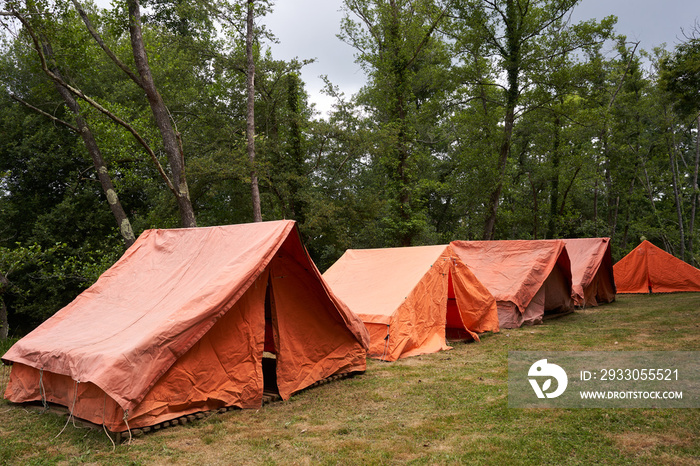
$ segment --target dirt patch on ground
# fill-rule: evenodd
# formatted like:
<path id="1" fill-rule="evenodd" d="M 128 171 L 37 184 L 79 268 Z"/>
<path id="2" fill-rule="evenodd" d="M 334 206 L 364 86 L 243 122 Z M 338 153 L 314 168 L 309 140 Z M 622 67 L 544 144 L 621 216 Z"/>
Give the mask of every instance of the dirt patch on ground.
<path id="1" fill-rule="evenodd" d="M 692 447 L 694 440 L 691 438 L 674 435 L 670 433 L 663 434 L 659 433 L 627 432 L 610 436 L 619 449 L 625 454 L 631 457 L 642 458 L 647 458 L 655 464 L 700 464 L 700 458 L 680 458 L 665 450 L 667 448 L 688 448 Z"/>

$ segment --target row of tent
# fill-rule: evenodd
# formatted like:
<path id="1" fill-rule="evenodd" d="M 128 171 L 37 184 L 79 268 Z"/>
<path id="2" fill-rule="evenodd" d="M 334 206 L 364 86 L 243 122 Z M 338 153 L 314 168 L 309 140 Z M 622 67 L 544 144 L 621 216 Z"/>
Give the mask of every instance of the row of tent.
<path id="1" fill-rule="evenodd" d="M 252 224 L 188 229 L 148 230 L 94 285 L 10 348 L 1 361 L 13 365 L 4 397 L 13 402 L 41 401 L 70 407 L 71 414 L 115 432 L 153 425 L 193 413 L 233 406 L 250 409 L 261 405 L 264 391 L 275 391 L 283 399 L 330 376 L 365 371 L 367 355 L 387 361 L 447 349 L 447 340 L 478 340 L 480 333 L 541 322 L 546 314 L 570 312 L 574 305 L 589 306 L 615 299 L 617 273 L 645 286 L 644 291 L 669 291 L 667 285 L 657 288 L 657 278 L 642 278 L 641 269 L 681 272 L 694 276 L 654 249 L 636 250 L 613 267 L 608 238 L 562 240 L 453 242 L 449 245 L 348 251 L 322 276 L 307 253 L 294 221 L 279 221 Z M 696 278 L 685 278 L 686 290 L 700 289 L 700 271 Z"/>
<path id="2" fill-rule="evenodd" d="M 478 340 L 478 333 L 541 323 L 546 314 L 566 313 L 572 310 L 575 303 L 593 305 L 614 300 L 615 294 L 609 241 L 605 239 L 587 240 L 495 241 L 454 241 L 448 245 L 381 249 L 349 250 L 322 275 L 333 290 L 365 324 L 370 334 L 369 356 L 390 361 L 400 358 L 447 349 L 445 337 Z M 572 261 L 567 251 L 572 246 L 582 260 Z"/>

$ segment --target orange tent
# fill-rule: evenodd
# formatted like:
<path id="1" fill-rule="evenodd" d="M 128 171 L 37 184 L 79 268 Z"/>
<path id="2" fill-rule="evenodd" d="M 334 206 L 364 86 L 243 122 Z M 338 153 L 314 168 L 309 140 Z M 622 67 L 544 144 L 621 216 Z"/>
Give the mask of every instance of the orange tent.
<path id="1" fill-rule="evenodd" d="M 519 240 L 517 241 L 453 241 L 451 245 L 454 251 L 476 276 L 479 281 L 484 284 L 497 300 L 499 324 L 501 328 L 512 328 L 541 323 L 545 313 L 569 312 L 573 307 L 570 262 L 563 240 Z"/>
<path id="2" fill-rule="evenodd" d="M 614 265 L 614 275 L 618 293 L 686 292 L 700 292 L 700 271 L 683 261 L 655 246 L 645 239 L 641 244 Z"/>
<path id="3" fill-rule="evenodd" d="M 368 335 L 361 321 L 330 291 L 304 248 L 294 221 L 278 221 L 235 226 L 145 231 L 131 248 L 87 290 L 17 343 L 1 359 L 13 365 L 5 397 L 14 402 L 43 400 L 69 407 L 74 416 L 102 425 L 114 432 L 151 425 L 192 413 L 227 406 L 253 408 L 261 406 L 264 385 L 273 385 L 284 400 L 291 394 L 333 374 L 365 370 Z M 276 368 L 268 379 L 263 374 L 263 350 L 276 357 Z"/>
<path id="4" fill-rule="evenodd" d="M 449 349 L 446 343 L 446 333 L 456 339 L 478 339 L 478 333 L 499 330 L 494 298 L 454 254 L 448 245 L 381 249 L 349 250 L 322 275 L 336 294 L 362 319 L 370 334 L 369 356 L 387 361 Z"/>
<path id="5" fill-rule="evenodd" d="M 609 238 L 578 238 L 564 240 L 571 263 L 571 268 L 575 305 L 580 306 L 596 306 L 600 303 L 609 303 L 615 300 L 616 289 L 613 274 L 611 247 Z"/>

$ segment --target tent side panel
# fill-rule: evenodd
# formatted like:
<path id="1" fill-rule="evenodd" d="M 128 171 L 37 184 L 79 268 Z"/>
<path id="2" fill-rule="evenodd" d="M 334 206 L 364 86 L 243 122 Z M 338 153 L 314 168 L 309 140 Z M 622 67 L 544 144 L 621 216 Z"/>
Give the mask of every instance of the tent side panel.
<path id="1" fill-rule="evenodd" d="M 368 356 L 377 359 L 381 359 L 387 361 L 395 361 L 398 357 L 391 358 L 394 349 L 389 346 L 391 340 L 386 336 L 390 335 L 391 329 L 391 325 L 377 323 L 365 322 L 364 324 L 368 331 L 370 336 L 370 347 L 367 353 Z"/>
<path id="2" fill-rule="evenodd" d="M 404 301 L 395 314 L 390 340 L 396 339 L 396 326 L 401 327 L 399 339 L 404 340 L 406 344 L 396 345 L 400 352 L 397 356 L 403 358 L 450 349 L 446 344 L 445 332 L 447 312 L 448 288 L 448 281 L 450 270 L 450 258 L 445 256 L 438 259 L 416 285 Z"/>
<path id="3" fill-rule="evenodd" d="M 570 282 L 567 278 L 566 274 L 562 270 L 558 263 L 553 269 L 545 281 L 541 289 L 544 289 L 544 311 L 548 313 L 557 313 L 570 311 L 573 307 L 573 302 Z"/>
<path id="4" fill-rule="evenodd" d="M 500 328 L 517 328 L 523 325 L 523 316 L 514 303 L 510 301 L 497 301 L 497 310 Z"/>
<path id="5" fill-rule="evenodd" d="M 196 412 L 215 409 L 225 406 L 238 406 L 244 408 L 261 407 L 263 381 L 261 364 L 264 336 L 264 300 L 267 277 L 265 272 L 256 282 L 214 326 L 186 353 L 178 359 L 130 414 L 127 420 L 130 428 L 138 428 L 152 425 Z M 35 369 L 15 362 L 5 396 L 12 402 L 41 401 L 40 384 L 44 387 L 46 401 L 72 408 L 74 416 L 99 425 L 104 424 L 110 431 L 123 431 L 127 429 L 122 408 L 100 388 L 91 383 L 77 383 L 69 377 Z"/>
<path id="6" fill-rule="evenodd" d="M 521 313 L 513 302 L 507 302 L 499 301 L 498 306 L 499 324 L 501 328 L 517 328 L 526 325 L 537 325 L 542 323 L 545 311 L 546 295 L 544 284 L 533 297 L 528 305 Z"/>
<path id="7" fill-rule="evenodd" d="M 264 304 L 268 275 L 266 270 L 222 318 L 185 354 L 174 364 L 149 392 L 129 417 L 130 427 L 136 427 L 152 425 L 190 413 L 215 409 L 225 406 L 235 406 L 243 408 L 254 408 L 262 406 L 263 379 L 262 362 L 265 329 L 264 314 Z"/>
<path id="8" fill-rule="evenodd" d="M 652 293 L 653 292 L 695 292 L 700 291 L 700 270 L 692 266 L 650 243 L 644 244 L 646 248 L 649 278 Z"/>
<path id="9" fill-rule="evenodd" d="M 613 281 L 613 276 L 608 268 L 601 266 L 590 285 L 584 289 L 585 301 L 585 306 L 596 306 L 601 303 L 609 303 L 615 301 L 616 294 L 615 289 L 615 285 Z"/>
<path id="10" fill-rule="evenodd" d="M 575 296 L 575 305 L 581 307 L 595 307 L 599 305 L 599 302 L 597 298 L 599 284 L 602 288 L 604 286 L 599 277 L 600 276 L 596 276 L 590 283 L 587 287 L 583 288 L 583 298 L 580 298 L 580 296 Z"/>
<path id="11" fill-rule="evenodd" d="M 317 381 L 335 374 L 366 370 L 366 351 L 349 328 L 315 274 L 282 251 L 277 256 L 271 264 L 271 279 L 279 343 L 277 358 L 277 381 L 279 392 L 283 399 L 288 399 L 293 393 L 309 386 Z"/>
<path id="12" fill-rule="evenodd" d="M 21 363 L 13 363 L 11 369 L 9 380 L 4 394 L 4 398 L 12 402 L 19 403 L 31 401 L 36 401 L 41 399 L 40 386 L 40 371 L 34 368 L 25 365 Z"/>
<path id="13" fill-rule="evenodd" d="M 122 419 L 124 412 L 120 406 L 102 390 L 92 383 L 78 383 L 67 376 L 39 370 L 20 363 L 13 363 L 10 378 L 5 394 L 5 398 L 16 403 L 42 401 L 42 385 L 45 394 L 43 399 L 48 402 L 64 406 L 71 410 L 74 416 L 98 425 L 104 424 L 110 431 L 117 431 L 123 423 Z"/>
<path id="14" fill-rule="evenodd" d="M 545 311 L 546 294 L 544 285 L 542 286 L 532 299 L 522 314 L 522 320 L 520 326 L 527 325 L 537 325 L 542 323 Z"/>
<path id="15" fill-rule="evenodd" d="M 647 269 L 646 252 L 640 246 L 640 245 L 613 266 L 614 272 L 614 278 L 618 293 L 648 293 L 650 284 Z"/>

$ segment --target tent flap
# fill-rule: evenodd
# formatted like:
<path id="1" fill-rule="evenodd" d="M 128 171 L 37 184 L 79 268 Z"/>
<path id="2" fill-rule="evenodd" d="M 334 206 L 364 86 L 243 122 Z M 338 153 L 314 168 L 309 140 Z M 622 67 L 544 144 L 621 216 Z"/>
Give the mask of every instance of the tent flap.
<path id="1" fill-rule="evenodd" d="M 615 300 L 616 289 L 613 275 L 613 271 L 611 247 L 609 238 L 578 238 L 564 240 L 571 262 L 571 269 L 575 302 L 579 306 L 594 306 L 604 302 L 611 302 Z"/>

